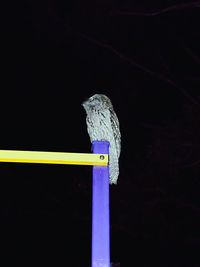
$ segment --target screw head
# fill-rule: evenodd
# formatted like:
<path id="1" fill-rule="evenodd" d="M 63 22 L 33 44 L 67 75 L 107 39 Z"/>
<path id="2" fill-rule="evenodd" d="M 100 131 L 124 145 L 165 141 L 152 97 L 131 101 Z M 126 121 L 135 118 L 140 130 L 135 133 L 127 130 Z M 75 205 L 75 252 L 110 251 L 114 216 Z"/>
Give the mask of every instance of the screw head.
<path id="1" fill-rule="evenodd" d="M 105 159 L 104 155 L 100 155 L 100 159 L 103 160 Z"/>

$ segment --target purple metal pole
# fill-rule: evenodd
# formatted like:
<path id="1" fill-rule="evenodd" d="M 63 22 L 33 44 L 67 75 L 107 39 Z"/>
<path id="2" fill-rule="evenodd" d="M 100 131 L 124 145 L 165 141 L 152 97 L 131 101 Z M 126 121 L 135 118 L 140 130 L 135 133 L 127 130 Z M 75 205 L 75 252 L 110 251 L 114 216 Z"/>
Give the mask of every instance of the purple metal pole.
<path id="1" fill-rule="evenodd" d="M 93 166 L 93 174 L 92 197 L 92 267 L 110 267 L 110 231 L 109 200 L 109 166 Z M 93 153 L 104 154 L 109 154 L 109 142 L 105 141 L 94 141 L 92 144 L 92 149 Z"/>

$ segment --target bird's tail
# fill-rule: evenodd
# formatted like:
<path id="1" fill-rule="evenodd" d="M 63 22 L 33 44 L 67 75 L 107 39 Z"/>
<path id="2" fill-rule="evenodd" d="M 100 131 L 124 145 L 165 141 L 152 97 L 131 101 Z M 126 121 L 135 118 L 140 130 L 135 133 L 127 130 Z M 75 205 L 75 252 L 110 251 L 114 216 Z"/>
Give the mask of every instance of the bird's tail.
<path id="1" fill-rule="evenodd" d="M 110 149 L 109 158 L 109 172 L 110 180 L 110 184 L 117 184 L 117 182 L 119 174 L 119 159 L 116 153 L 113 153 L 112 149 L 111 151 Z"/>

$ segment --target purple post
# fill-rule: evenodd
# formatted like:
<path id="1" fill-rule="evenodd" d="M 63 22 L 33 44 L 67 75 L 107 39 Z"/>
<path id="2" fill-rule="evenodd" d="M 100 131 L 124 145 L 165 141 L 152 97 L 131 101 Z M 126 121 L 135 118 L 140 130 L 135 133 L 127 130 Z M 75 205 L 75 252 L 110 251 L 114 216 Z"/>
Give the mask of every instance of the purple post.
<path id="1" fill-rule="evenodd" d="M 109 223 L 110 219 L 109 214 L 109 166 L 93 166 L 93 175 L 92 198 L 92 267 L 110 267 L 110 228 Z M 93 141 L 92 145 L 92 149 L 93 153 L 104 154 L 109 154 L 109 142 L 105 141 Z"/>

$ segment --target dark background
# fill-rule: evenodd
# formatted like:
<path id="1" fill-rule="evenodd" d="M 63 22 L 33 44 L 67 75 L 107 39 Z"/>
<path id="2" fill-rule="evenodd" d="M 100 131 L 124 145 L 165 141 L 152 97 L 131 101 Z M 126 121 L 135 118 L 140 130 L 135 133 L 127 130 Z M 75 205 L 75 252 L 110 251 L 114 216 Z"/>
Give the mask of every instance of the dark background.
<path id="1" fill-rule="evenodd" d="M 111 246 L 111 262 L 120 262 L 122 266 L 200 266 L 198 255 L 200 243 L 200 202 L 199 198 L 200 182 L 200 74 L 200 1 L 126 1 L 89 1 L 34 1 L 6 1 L 1 6 L 1 85 L 0 108 L 1 116 L 0 149 L 77 152 L 90 152 L 91 146 L 86 127 L 85 119 L 86 115 L 81 105 L 82 101 L 96 93 L 103 93 L 110 97 L 120 122 L 122 138 L 122 151 L 120 159 L 120 177 L 117 185 L 110 186 Z M 1 242 L 3 246 L 2 255 L 6 255 L 6 261 L 13 260 L 18 264 L 24 263 L 28 266 L 42 264 L 46 266 L 51 263 L 55 266 L 90 266 L 91 246 L 91 167 L 83 166 L 69 166 L 18 164 L 1 163 L 0 172 Z"/>

